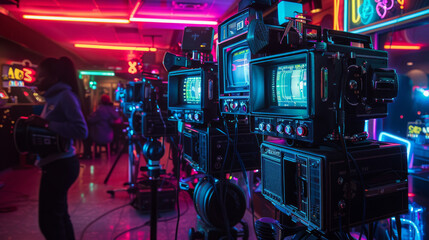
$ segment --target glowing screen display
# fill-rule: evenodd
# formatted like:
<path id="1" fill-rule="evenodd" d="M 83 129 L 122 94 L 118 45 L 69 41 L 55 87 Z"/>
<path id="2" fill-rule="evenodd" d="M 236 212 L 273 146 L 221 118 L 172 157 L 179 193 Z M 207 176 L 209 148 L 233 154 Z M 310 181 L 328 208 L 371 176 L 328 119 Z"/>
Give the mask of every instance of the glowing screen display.
<path id="1" fill-rule="evenodd" d="M 201 103 L 201 76 L 188 76 L 183 79 L 182 84 L 182 90 L 181 99 L 183 104 L 197 105 Z"/>
<path id="2" fill-rule="evenodd" d="M 307 64 L 303 63 L 296 64 L 282 65 L 278 66 L 273 72 L 273 77 L 272 100 L 274 106 L 284 107 L 305 108 L 307 107 Z"/>
<path id="3" fill-rule="evenodd" d="M 233 91 L 248 90 L 250 85 L 249 68 L 249 62 L 251 58 L 251 54 L 249 48 L 241 48 L 233 51 L 229 54 L 230 59 L 229 62 L 229 76 L 226 83 L 226 91 Z"/>

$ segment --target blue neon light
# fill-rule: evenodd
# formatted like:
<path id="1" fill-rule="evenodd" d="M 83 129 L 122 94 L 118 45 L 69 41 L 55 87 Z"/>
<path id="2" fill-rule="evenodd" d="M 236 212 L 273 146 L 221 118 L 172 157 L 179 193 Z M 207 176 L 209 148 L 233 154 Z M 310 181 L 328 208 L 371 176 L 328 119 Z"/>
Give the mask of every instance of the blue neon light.
<path id="1" fill-rule="evenodd" d="M 344 14 L 343 25 L 343 29 L 344 31 L 348 31 L 348 0 L 345 0 L 344 3 L 344 12 L 343 10 Z"/>
<path id="2" fill-rule="evenodd" d="M 367 132 L 368 132 L 368 121 L 370 120 L 365 120 L 364 131 Z"/>
<path id="3" fill-rule="evenodd" d="M 429 9 L 427 9 L 422 11 L 421 11 L 411 14 L 401 17 L 384 22 L 372 25 L 372 26 L 365 27 L 357 30 L 351 31 L 353 33 L 362 33 L 366 32 L 380 28 L 399 23 L 409 20 L 426 15 L 429 15 Z M 345 8 L 345 18 L 348 17 L 346 13 L 347 12 Z M 346 23 L 348 19 L 344 21 Z"/>
<path id="4" fill-rule="evenodd" d="M 409 163 L 409 168 L 413 167 L 412 166 L 411 155 L 411 151 L 412 143 L 406 139 L 384 132 L 381 132 L 378 138 L 379 141 L 392 141 L 398 143 L 405 144 L 407 148 L 407 159 Z"/>

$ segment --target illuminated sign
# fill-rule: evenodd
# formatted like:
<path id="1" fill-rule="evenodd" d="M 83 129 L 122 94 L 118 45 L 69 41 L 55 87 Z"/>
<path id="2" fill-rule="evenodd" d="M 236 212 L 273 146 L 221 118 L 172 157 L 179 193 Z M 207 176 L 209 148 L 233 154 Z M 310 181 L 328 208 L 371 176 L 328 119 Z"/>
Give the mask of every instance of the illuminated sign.
<path id="1" fill-rule="evenodd" d="M 345 31 L 348 31 L 356 33 L 367 33 L 379 30 L 379 29 L 387 27 L 393 24 L 397 24 L 424 16 L 429 14 L 429 1 L 394 0 L 346 0 L 344 6 Z"/>
<path id="2" fill-rule="evenodd" d="M 128 69 L 128 73 L 132 74 L 136 74 L 137 72 L 137 62 L 135 61 L 128 61 L 129 68 Z"/>
<path id="3" fill-rule="evenodd" d="M 429 126 L 426 126 L 426 124 L 421 122 L 409 122 L 407 128 L 407 137 L 413 139 L 421 138 L 428 139 L 429 141 Z"/>
<path id="4" fill-rule="evenodd" d="M 9 83 L 9 86 L 23 86 L 25 82 L 25 83 L 30 85 L 35 82 L 36 78 L 36 70 L 33 68 L 29 67 L 25 67 L 18 65 L 3 65 L 2 72 L 2 79 L 5 81 L 10 81 L 13 83 Z M 16 83 L 21 81 L 25 81 L 24 82 L 20 83 Z"/>

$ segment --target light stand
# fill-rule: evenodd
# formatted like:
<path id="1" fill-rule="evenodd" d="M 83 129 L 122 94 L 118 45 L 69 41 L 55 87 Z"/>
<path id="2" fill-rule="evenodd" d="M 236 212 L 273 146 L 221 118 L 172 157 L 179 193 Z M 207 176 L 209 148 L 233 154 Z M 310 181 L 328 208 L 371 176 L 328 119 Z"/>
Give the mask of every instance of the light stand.
<path id="1" fill-rule="evenodd" d="M 160 142 L 154 138 L 150 138 L 150 140 L 145 143 L 143 147 L 143 153 L 147 160 L 148 160 L 147 167 L 142 167 L 142 170 L 147 170 L 150 182 L 151 182 L 151 206 L 150 229 L 150 240 L 157 240 L 157 228 L 158 208 L 157 204 L 158 192 L 158 182 L 160 178 L 160 175 L 165 173 L 165 170 L 161 169 L 160 160 L 164 154 L 165 150 L 164 146 Z"/>

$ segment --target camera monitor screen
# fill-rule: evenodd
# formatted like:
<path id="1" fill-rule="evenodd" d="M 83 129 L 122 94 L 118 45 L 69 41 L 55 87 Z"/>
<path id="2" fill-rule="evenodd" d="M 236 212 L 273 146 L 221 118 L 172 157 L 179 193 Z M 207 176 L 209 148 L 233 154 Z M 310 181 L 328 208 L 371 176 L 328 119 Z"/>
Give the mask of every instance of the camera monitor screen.
<path id="1" fill-rule="evenodd" d="M 199 105 L 201 102 L 201 90 L 202 92 L 201 85 L 201 76 L 186 76 L 188 77 L 183 78 L 181 86 L 180 102 L 185 105 Z"/>
<path id="2" fill-rule="evenodd" d="M 240 92 L 244 90 L 249 90 L 250 81 L 249 70 L 249 62 L 251 59 L 251 53 L 249 48 L 245 47 L 241 47 L 230 51 L 227 55 L 228 61 L 228 68 L 225 85 L 225 92 Z"/>
<path id="3" fill-rule="evenodd" d="M 291 108 L 307 108 L 307 63 L 296 63 L 294 64 L 280 65 L 276 66 L 272 72 L 273 76 L 272 83 L 272 106 L 284 107 Z"/>

